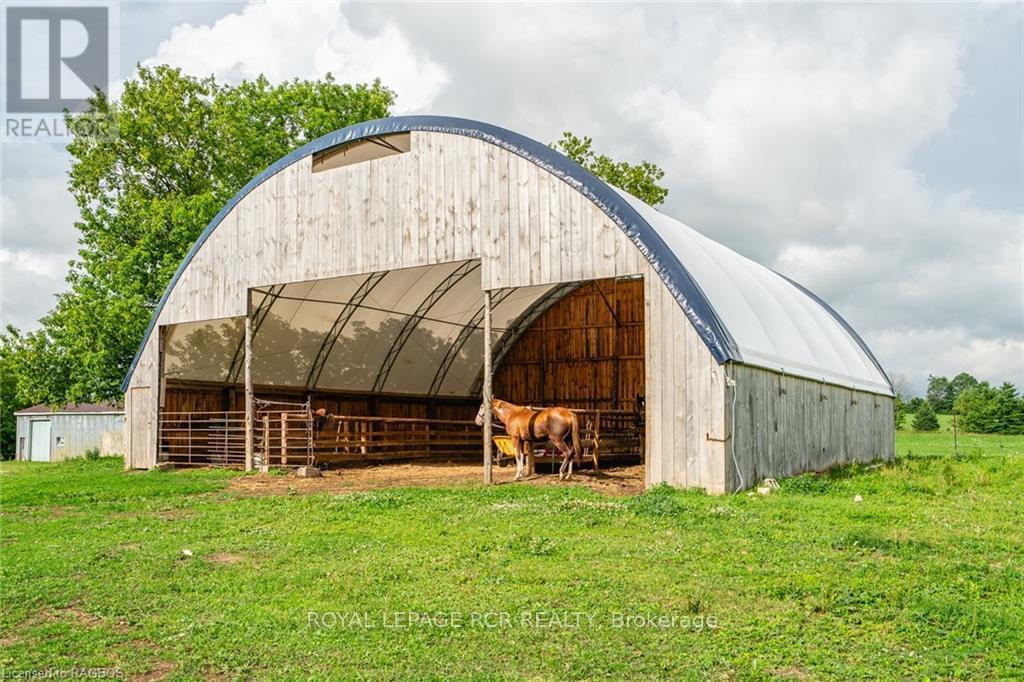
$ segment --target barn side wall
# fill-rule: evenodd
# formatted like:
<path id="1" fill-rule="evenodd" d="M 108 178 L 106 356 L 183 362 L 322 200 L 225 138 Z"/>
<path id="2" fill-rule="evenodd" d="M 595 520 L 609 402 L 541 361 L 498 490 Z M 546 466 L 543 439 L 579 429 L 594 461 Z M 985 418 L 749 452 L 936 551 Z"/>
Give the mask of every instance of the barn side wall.
<path id="1" fill-rule="evenodd" d="M 412 132 L 411 151 L 314 174 L 309 156 L 290 165 L 254 189 L 227 214 L 184 270 L 160 314 L 156 329 L 163 325 L 245 315 L 247 291 L 254 287 L 481 258 L 481 288 L 491 289 L 640 275 L 645 279 L 647 332 L 645 338 L 648 413 L 662 415 L 648 420 L 648 481 L 722 488 L 721 448 L 706 435 L 721 427 L 721 371 L 674 299 L 668 294 L 657 275 L 621 230 L 596 206 L 573 187 L 529 161 L 488 142 L 464 136 L 431 132 Z M 126 392 L 125 465 L 130 469 L 156 466 L 158 413 L 161 400 L 159 334 L 153 333 L 146 344 Z M 684 352 L 685 364 L 676 360 Z"/>
<path id="2" fill-rule="evenodd" d="M 725 366 L 728 376 L 736 381 L 735 389 L 726 390 L 725 413 L 732 440 L 726 447 L 726 485 L 728 490 L 751 486 L 767 477 L 775 478 L 813 471 L 823 471 L 835 466 L 857 462 L 865 463 L 880 459 L 889 461 L 894 455 L 894 427 L 893 398 L 778 373 L 763 369 L 729 362 Z"/>
<path id="3" fill-rule="evenodd" d="M 646 354 L 646 482 L 648 486 L 664 483 L 676 486 L 705 488 L 709 493 L 725 492 L 725 454 L 724 366 L 718 364 L 672 295 L 652 272 L 645 278 Z"/>

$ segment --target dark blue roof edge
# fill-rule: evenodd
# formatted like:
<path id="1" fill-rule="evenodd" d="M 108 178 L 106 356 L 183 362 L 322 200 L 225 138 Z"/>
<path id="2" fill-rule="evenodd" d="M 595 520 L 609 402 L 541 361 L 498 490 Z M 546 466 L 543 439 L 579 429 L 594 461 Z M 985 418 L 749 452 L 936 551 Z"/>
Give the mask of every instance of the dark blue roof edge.
<path id="1" fill-rule="evenodd" d="M 814 293 L 799 283 L 788 277 L 780 273 L 775 273 L 781 277 L 804 294 L 813 300 L 829 313 L 846 331 L 855 341 L 864 352 L 885 380 L 891 390 L 895 396 L 895 391 L 892 382 L 883 368 L 866 343 L 853 328 L 838 312 L 822 299 Z"/>
<path id="2" fill-rule="evenodd" d="M 192 259 L 222 220 L 245 196 L 272 176 L 299 160 L 323 150 L 370 137 L 404 132 L 421 131 L 457 134 L 483 140 L 528 160 L 558 177 L 577 190 L 604 212 L 625 234 L 647 260 L 674 297 L 718 363 L 742 360 L 739 348 L 694 278 L 645 219 L 612 188 L 578 164 L 552 148 L 515 132 L 486 123 L 446 116 L 404 116 L 362 122 L 325 135 L 302 146 L 272 164 L 246 184 L 213 218 L 195 242 L 176 271 L 154 311 L 143 338 L 121 386 L 121 391 L 126 391 L 144 348 L 154 329 L 162 309 L 182 274 Z"/>

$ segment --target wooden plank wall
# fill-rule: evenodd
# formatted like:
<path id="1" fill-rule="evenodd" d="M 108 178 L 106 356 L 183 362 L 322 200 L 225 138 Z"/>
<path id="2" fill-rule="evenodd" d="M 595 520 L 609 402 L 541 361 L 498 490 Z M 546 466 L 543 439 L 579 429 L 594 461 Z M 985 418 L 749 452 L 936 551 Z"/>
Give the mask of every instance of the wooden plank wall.
<path id="1" fill-rule="evenodd" d="M 723 367 L 716 362 L 670 292 L 653 274 L 645 276 L 646 358 L 646 389 L 647 417 L 646 421 L 647 485 L 666 483 L 683 487 L 701 487 L 714 494 L 725 491 L 725 399 Z"/>
<path id="2" fill-rule="evenodd" d="M 140 456 L 145 456 L 150 443 L 155 443 L 156 419 L 155 409 L 154 388 L 147 386 L 132 386 L 126 394 L 125 409 L 125 422 L 124 431 L 126 447 L 125 468 L 143 468 L 150 465 L 148 461 L 139 459 Z"/>
<path id="3" fill-rule="evenodd" d="M 728 363 L 726 367 L 730 377 L 736 380 L 734 443 L 740 478 L 732 458 L 732 442 L 727 450 L 727 490 L 734 490 L 740 486 L 749 487 L 767 477 L 776 478 L 809 471 L 822 471 L 841 464 L 893 459 L 894 453 L 893 398 L 773 372 L 757 367 Z M 726 414 L 731 427 L 733 413 L 732 390 L 727 392 Z"/>
<path id="4" fill-rule="evenodd" d="M 539 405 L 561 405 L 579 409 L 612 409 L 633 410 L 635 395 L 644 393 L 644 285 L 641 279 L 620 280 L 604 279 L 587 283 L 545 311 L 519 339 L 503 360 L 495 375 L 495 395 L 515 403 Z"/>
<path id="5" fill-rule="evenodd" d="M 160 324 L 245 315 L 245 293 L 248 288 L 478 258 L 482 258 L 482 287 L 492 289 L 640 274 L 646 262 L 617 226 L 574 188 L 524 159 L 491 144 L 465 136 L 415 132 L 409 152 L 313 174 L 311 157 L 298 161 L 254 189 L 224 219 L 190 263 L 161 314 Z"/>

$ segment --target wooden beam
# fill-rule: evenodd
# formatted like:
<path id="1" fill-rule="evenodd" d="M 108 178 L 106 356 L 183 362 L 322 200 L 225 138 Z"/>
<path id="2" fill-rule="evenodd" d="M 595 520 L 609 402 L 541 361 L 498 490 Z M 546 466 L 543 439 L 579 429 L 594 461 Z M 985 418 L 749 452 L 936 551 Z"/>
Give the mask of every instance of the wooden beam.
<path id="1" fill-rule="evenodd" d="M 252 471 L 254 467 L 253 455 L 254 401 L 251 365 L 252 355 L 252 331 L 251 298 L 247 295 L 248 300 L 247 307 L 247 312 L 244 325 L 244 370 L 245 392 L 245 465 L 246 471 Z"/>
<path id="2" fill-rule="evenodd" d="M 281 435 L 280 462 L 282 466 L 286 466 L 288 463 L 288 429 L 289 427 L 287 413 L 283 412 L 281 414 Z M 269 463 L 269 459 L 268 457 L 267 463 Z"/>
<path id="3" fill-rule="evenodd" d="M 492 319 L 491 294 L 490 290 L 484 290 L 484 360 L 482 401 L 484 410 L 483 417 L 483 446 L 484 468 L 484 483 L 488 485 L 492 483 L 492 449 L 493 445 L 492 436 L 492 411 L 491 407 L 492 395 Z"/>

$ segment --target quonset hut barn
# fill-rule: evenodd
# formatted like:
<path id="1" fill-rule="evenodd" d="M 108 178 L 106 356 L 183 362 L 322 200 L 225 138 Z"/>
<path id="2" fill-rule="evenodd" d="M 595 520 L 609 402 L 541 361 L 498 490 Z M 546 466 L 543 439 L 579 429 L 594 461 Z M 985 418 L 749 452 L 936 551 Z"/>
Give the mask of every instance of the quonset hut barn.
<path id="1" fill-rule="evenodd" d="M 584 413 L 591 445 L 601 439 L 602 457 L 628 453 L 644 459 L 647 485 L 663 482 L 721 493 L 750 486 L 759 479 L 893 456 L 893 390 L 881 367 L 855 331 L 830 307 L 804 288 L 621 192 L 545 145 L 492 125 L 456 118 L 416 116 L 364 122 L 313 141 L 267 168 L 222 209 L 193 246 L 163 296 L 124 383 L 127 468 L 150 468 L 162 461 L 214 465 L 336 463 L 482 456 L 489 481 L 492 440 L 471 422 L 484 395 L 524 404 L 569 406 Z M 320 408 L 336 416 L 325 427 L 311 412 Z"/>

